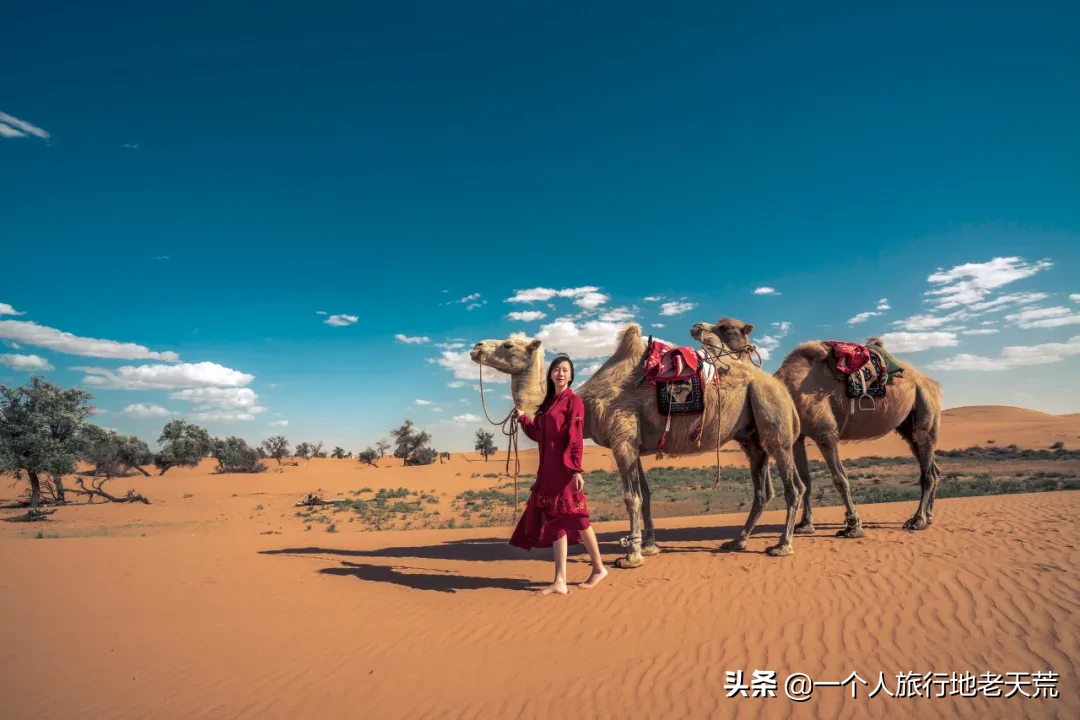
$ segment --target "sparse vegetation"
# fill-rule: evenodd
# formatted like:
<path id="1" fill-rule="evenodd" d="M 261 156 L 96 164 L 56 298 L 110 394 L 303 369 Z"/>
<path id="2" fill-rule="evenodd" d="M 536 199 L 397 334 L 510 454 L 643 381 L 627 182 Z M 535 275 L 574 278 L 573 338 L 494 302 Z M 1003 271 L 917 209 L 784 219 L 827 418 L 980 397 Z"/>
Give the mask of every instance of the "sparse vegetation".
<path id="1" fill-rule="evenodd" d="M 369 447 L 359 453 L 357 457 L 360 462 L 374 467 L 378 467 L 377 460 L 381 457 L 373 448 Z"/>
<path id="2" fill-rule="evenodd" d="M 424 465 L 431 464 L 436 458 L 437 452 L 429 447 L 431 436 L 425 431 L 420 431 L 415 428 L 413 422 L 407 419 L 400 427 L 390 431 L 396 443 L 394 456 L 403 460 L 404 466 L 415 465 Z"/>
<path id="3" fill-rule="evenodd" d="M 496 447 L 493 440 L 494 436 L 493 433 L 485 431 L 481 428 L 476 430 L 474 449 L 481 454 L 486 462 L 490 456 L 496 452 Z"/>
<path id="4" fill-rule="evenodd" d="M 212 455 L 218 462 L 217 473 L 258 473 L 266 470 L 266 465 L 260 461 L 257 453 L 241 437 L 231 436 L 224 439 L 218 438 L 214 439 Z"/>
<path id="5" fill-rule="evenodd" d="M 164 475 L 171 467 L 197 467 L 200 461 L 211 453 L 214 447 L 214 442 L 208 432 L 203 428 L 180 419 L 175 419 L 166 424 L 157 442 L 163 449 L 153 458 L 153 464 L 160 470 L 159 475 Z"/>
<path id="6" fill-rule="evenodd" d="M 278 435 L 266 439 L 261 443 L 261 448 L 267 456 L 276 459 L 280 466 L 283 458 L 289 455 L 289 442 L 284 436 Z"/>

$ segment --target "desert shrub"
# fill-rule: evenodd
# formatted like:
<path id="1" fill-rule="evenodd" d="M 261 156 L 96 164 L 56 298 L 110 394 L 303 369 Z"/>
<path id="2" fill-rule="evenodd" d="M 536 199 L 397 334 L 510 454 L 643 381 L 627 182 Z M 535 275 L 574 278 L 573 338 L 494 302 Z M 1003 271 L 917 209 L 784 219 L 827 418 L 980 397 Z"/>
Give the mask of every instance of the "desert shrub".
<path id="1" fill-rule="evenodd" d="M 225 439 L 215 438 L 212 454 L 218 462 L 217 473 L 258 473 L 266 470 L 266 465 L 258 458 L 258 453 L 241 438 L 235 436 L 231 436 Z"/>

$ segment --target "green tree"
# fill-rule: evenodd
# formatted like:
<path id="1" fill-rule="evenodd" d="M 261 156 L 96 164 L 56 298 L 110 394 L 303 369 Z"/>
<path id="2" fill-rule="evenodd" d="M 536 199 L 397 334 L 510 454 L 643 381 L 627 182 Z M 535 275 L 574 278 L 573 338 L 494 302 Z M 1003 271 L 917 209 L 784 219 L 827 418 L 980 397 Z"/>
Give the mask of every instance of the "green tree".
<path id="1" fill-rule="evenodd" d="M 346 451 L 339 446 L 336 446 L 330 456 L 336 459 L 344 459 L 346 455 Z"/>
<path id="2" fill-rule="evenodd" d="M 87 423 L 81 428 L 81 458 L 95 466 L 95 475 L 102 474 L 111 477 L 129 469 L 138 471 L 145 476 L 150 475 L 140 466 L 153 463 L 154 455 L 145 441 L 133 435 L 123 435 L 111 430 L 104 429 L 96 425 Z"/>
<path id="3" fill-rule="evenodd" d="M 400 427 L 391 431 L 391 435 L 395 441 L 395 449 L 394 456 L 403 460 L 403 464 L 407 466 L 413 464 L 429 464 L 431 460 L 427 462 L 418 462 L 419 460 L 428 458 L 426 454 L 420 456 L 421 451 L 430 451 L 429 443 L 432 437 L 425 431 L 418 431 L 411 420 L 407 419 Z"/>
<path id="4" fill-rule="evenodd" d="M 280 466 L 282 458 L 288 455 L 289 451 L 289 441 L 283 436 L 279 435 L 268 438 L 262 442 L 261 447 L 268 457 L 274 457 Z"/>
<path id="5" fill-rule="evenodd" d="M 201 460 L 210 454 L 214 446 L 213 440 L 205 429 L 178 418 L 167 423 L 158 439 L 158 443 L 163 449 L 154 457 L 153 464 L 160 469 L 159 475 L 164 475 L 171 467 L 197 467 Z"/>
<path id="6" fill-rule="evenodd" d="M 358 460 L 363 463 L 367 464 L 374 467 L 378 467 L 377 462 L 380 456 L 375 449 L 369 447 L 358 454 Z"/>
<path id="7" fill-rule="evenodd" d="M 217 473 L 256 473 L 266 470 L 266 465 L 259 460 L 257 452 L 252 448 L 241 437 L 231 436 L 224 439 L 214 438 L 213 457 L 218 460 Z"/>
<path id="8" fill-rule="evenodd" d="M 302 442 L 297 445 L 295 449 L 295 455 L 307 461 L 312 455 L 312 446 L 306 442 Z"/>
<path id="9" fill-rule="evenodd" d="M 375 448 L 377 451 L 380 459 L 384 457 L 386 452 L 391 448 L 391 444 L 383 440 L 379 440 L 376 444 Z"/>
<path id="10" fill-rule="evenodd" d="M 55 480 L 74 472 L 80 448 L 80 431 L 85 420 L 93 411 L 90 401 L 94 398 L 90 393 L 79 389 L 65 389 L 34 375 L 26 385 L 15 388 L 0 385 L 0 473 L 13 473 L 17 481 L 26 476 L 31 485 L 31 505 L 35 510 L 41 503 L 41 475 L 51 476 Z M 58 501 L 63 501 L 62 481 L 58 488 Z"/>
<path id="11" fill-rule="evenodd" d="M 477 429 L 474 448 L 477 452 L 481 453 L 486 462 L 489 457 L 498 451 L 493 440 L 494 436 L 493 433 L 487 432 L 482 429 Z"/>

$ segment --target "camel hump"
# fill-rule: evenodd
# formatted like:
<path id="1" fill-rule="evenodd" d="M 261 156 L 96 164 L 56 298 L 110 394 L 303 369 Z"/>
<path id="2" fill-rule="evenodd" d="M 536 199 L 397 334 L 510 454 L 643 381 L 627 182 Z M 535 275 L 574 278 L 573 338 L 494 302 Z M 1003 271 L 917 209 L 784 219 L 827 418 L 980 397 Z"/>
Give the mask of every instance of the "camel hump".
<path id="1" fill-rule="evenodd" d="M 875 345 L 882 348 L 882 349 L 886 349 L 885 345 L 882 339 L 878 337 L 871 337 L 866 340 L 866 345 Z"/>
<path id="2" fill-rule="evenodd" d="M 640 352 L 643 345 L 641 330 L 640 326 L 636 324 L 627 324 L 620 332 L 617 338 L 617 347 L 616 354 L 621 356 L 628 353 Z"/>
<path id="3" fill-rule="evenodd" d="M 822 361 L 829 357 L 830 351 L 826 345 L 820 341 L 808 341 L 800 344 L 788 353 L 782 364 L 793 358 L 802 358 L 810 362 Z"/>

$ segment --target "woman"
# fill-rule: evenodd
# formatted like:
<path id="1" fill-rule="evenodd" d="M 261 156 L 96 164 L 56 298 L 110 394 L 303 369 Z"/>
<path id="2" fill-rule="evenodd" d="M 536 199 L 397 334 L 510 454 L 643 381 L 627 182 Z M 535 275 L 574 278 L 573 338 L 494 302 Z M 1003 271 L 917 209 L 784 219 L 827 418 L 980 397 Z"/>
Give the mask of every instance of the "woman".
<path id="1" fill-rule="evenodd" d="M 553 547 L 555 562 L 555 579 L 553 584 L 537 593 L 543 595 L 567 593 L 566 568 L 568 545 L 584 542 L 592 563 L 592 571 L 588 580 L 578 586 L 586 589 L 595 586 L 607 575 L 594 531 L 590 526 L 582 473 L 584 406 L 582 401 L 569 387 L 574 378 L 573 364 L 567 355 L 558 355 L 549 366 L 546 395 L 533 420 L 524 416 L 520 408 L 514 408 L 524 434 L 539 445 L 539 469 L 523 514 L 509 543 L 524 549 Z"/>

